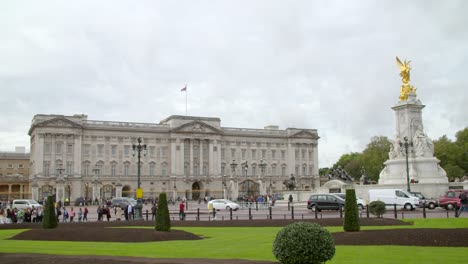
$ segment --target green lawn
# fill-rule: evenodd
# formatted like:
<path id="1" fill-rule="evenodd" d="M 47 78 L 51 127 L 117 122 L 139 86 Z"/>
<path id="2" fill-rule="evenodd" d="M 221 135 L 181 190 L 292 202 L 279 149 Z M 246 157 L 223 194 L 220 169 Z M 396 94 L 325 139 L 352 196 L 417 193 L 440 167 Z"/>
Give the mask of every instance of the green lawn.
<path id="1" fill-rule="evenodd" d="M 277 227 L 263 227 L 259 228 L 233 227 L 226 228 L 216 227 L 184 227 L 177 228 L 207 237 L 203 240 L 187 241 L 176 241 L 137 243 L 78 242 L 15 241 L 6 239 L 25 230 L 0 230 L 0 252 L 9 253 L 32 253 L 78 255 L 97 255 L 134 256 L 156 258 L 206 258 L 229 259 L 276 260 L 272 254 L 272 245 L 275 235 L 281 229 Z M 336 256 L 328 263 L 444 263 L 457 262 L 468 257 L 468 250 L 464 248 L 388 246 L 337 246 Z M 368 227 L 362 229 L 426 228 L 468 228 L 468 219 L 423 219 L 405 220 L 414 222 L 414 226 Z M 328 227 L 331 232 L 342 232 L 342 227 Z"/>

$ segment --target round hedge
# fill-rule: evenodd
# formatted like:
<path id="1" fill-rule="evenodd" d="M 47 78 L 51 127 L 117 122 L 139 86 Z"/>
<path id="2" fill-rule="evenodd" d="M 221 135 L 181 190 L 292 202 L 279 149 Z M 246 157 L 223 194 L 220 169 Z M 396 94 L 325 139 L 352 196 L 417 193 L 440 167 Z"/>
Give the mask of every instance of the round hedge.
<path id="1" fill-rule="evenodd" d="M 386 210 L 386 206 L 384 202 L 380 201 L 374 201 L 369 204 L 369 211 L 374 215 L 375 215 L 380 218 L 385 214 Z"/>
<path id="2" fill-rule="evenodd" d="M 288 225 L 277 233 L 273 246 L 273 254 L 279 261 L 285 264 L 313 264 L 322 263 L 331 259 L 335 253 L 335 248 L 334 241 L 330 233 L 322 227 L 315 223 L 297 222 Z"/>

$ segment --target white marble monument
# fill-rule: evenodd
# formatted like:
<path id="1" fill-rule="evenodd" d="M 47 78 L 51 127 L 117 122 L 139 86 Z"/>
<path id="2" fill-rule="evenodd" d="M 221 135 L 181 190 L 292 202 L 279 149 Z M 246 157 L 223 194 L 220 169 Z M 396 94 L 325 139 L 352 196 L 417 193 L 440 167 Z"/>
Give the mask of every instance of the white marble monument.
<path id="1" fill-rule="evenodd" d="M 397 57 L 397 61 L 400 67 L 403 84 L 401 88 L 400 101 L 392 108 L 395 112 L 396 120 L 396 135 L 389 150 L 389 159 L 384 163 L 385 167 L 381 172 L 379 178 L 379 184 L 388 184 L 390 185 L 411 183 L 411 187 L 414 184 L 448 184 L 448 179 L 446 173 L 440 166 L 439 161 L 434 155 L 434 144 L 424 131 L 422 116 L 422 110 L 425 106 L 421 102 L 416 95 L 416 90 L 409 83 L 409 70 L 410 72 L 409 62 L 402 63 Z"/>

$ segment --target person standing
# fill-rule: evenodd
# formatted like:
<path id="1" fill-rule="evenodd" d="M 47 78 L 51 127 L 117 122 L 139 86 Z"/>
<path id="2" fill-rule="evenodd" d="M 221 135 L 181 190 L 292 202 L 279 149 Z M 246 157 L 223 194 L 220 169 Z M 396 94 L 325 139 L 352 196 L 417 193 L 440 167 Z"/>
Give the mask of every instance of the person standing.
<path id="1" fill-rule="evenodd" d="M 86 206 L 83 213 L 83 222 L 88 221 L 87 217 L 88 213 L 88 210 Z"/>
<path id="2" fill-rule="evenodd" d="M 81 222 L 83 217 L 83 212 L 80 206 L 78 213 L 77 212 L 78 218 L 78 222 Z"/>
<path id="3" fill-rule="evenodd" d="M 69 216 L 68 212 L 64 206 L 63 208 L 63 215 L 62 222 L 65 223 L 67 222 Z"/>
<path id="4" fill-rule="evenodd" d="M 183 201 L 184 200 L 182 200 L 179 205 L 179 218 L 180 220 L 184 220 L 185 219 L 185 215 L 184 208 L 185 210 L 185 205 Z"/>
<path id="5" fill-rule="evenodd" d="M 465 193 L 466 192 L 461 192 L 459 196 L 460 202 L 460 208 L 456 216 L 458 218 L 461 214 L 464 211 L 468 210 L 467 203 L 468 205 L 468 199 Z"/>
<path id="6" fill-rule="evenodd" d="M 152 220 L 154 220 L 156 216 L 157 208 L 157 203 L 155 202 L 152 207 L 151 209 L 152 213 Z"/>
<path id="7" fill-rule="evenodd" d="M 70 223 L 74 222 L 75 212 L 73 209 L 73 206 L 70 210 L 69 215 L 70 219 Z"/>
<path id="8" fill-rule="evenodd" d="M 128 220 L 132 220 L 133 218 L 133 208 L 131 204 L 128 204 L 127 210 L 128 216 Z"/>

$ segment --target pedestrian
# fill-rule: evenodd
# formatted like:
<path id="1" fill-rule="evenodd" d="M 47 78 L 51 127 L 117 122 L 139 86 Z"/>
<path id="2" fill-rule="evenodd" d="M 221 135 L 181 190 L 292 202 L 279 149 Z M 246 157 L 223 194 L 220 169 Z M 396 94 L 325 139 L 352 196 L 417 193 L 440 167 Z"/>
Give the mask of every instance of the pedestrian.
<path id="1" fill-rule="evenodd" d="M 64 206 L 63 208 L 63 215 L 62 222 L 65 223 L 67 222 L 69 216 L 68 212 Z"/>
<path id="2" fill-rule="evenodd" d="M 59 217 L 62 213 L 60 209 L 60 207 L 56 207 L 56 214 L 57 222 L 59 222 Z"/>
<path id="3" fill-rule="evenodd" d="M 293 198 L 292 194 L 290 194 L 288 199 L 289 203 L 292 203 L 293 202 Z"/>
<path id="4" fill-rule="evenodd" d="M 116 205 L 115 208 L 115 215 L 116 221 L 120 221 L 121 219 L 122 214 L 122 210 L 120 206 Z"/>
<path id="5" fill-rule="evenodd" d="M 466 192 L 461 192 L 459 196 L 460 202 L 460 208 L 456 216 L 458 218 L 461 214 L 463 211 L 467 211 L 468 209 L 467 205 L 468 203 L 468 199 L 465 193 Z"/>
<path id="6" fill-rule="evenodd" d="M 78 213 L 77 212 L 78 216 L 78 222 L 81 222 L 82 220 L 83 214 L 83 212 L 80 206 Z"/>
<path id="7" fill-rule="evenodd" d="M 128 216 L 128 220 L 132 220 L 133 218 L 133 208 L 131 204 L 128 204 L 127 210 Z"/>
<path id="8" fill-rule="evenodd" d="M 151 209 L 152 213 L 152 220 L 154 220 L 156 216 L 157 208 L 157 203 L 154 203 Z"/>
<path id="9" fill-rule="evenodd" d="M 181 201 L 179 205 L 179 218 L 180 220 L 184 220 L 185 219 L 185 215 L 184 208 L 185 210 L 185 205 L 183 201 Z"/>
<path id="10" fill-rule="evenodd" d="M 124 211 L 125 220 L 128 221 L 129 219 L 128 210 L 128 206 L 130 205 L 126 205 L 126 206 L 123 211 Z"/>
<path id="11" fill-rule="evenodd" d="M 88 218 L 87 220 L 88 210 L 86 206 L 83 213 L 83 222 L 87 221 L 85 222 L 87 222 Z"/>
<path id="12" fill-rule="evenodd" d="M 101 221 L 102 220 L 104 211 L 102 207 L 100 206 L 98 206 L 97 211 L 98 217 L 98 221 Z"/>
<path id="13" fill-rule="evenodd" d="M 107 221 L 110 221 L 111 215 L 110 209 L 108 205 L 107 207 L 106 205 L 105 212 L 107 219 Z"/>
<path id="14" fill-rule="evenodd" d="M 73 209 L 74 208 L 71 208 L 69 213 L 70 223 L 74 222 L 75 212 Z"/>

